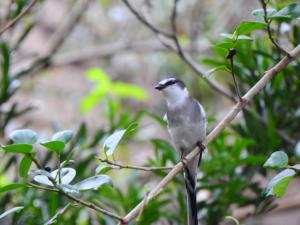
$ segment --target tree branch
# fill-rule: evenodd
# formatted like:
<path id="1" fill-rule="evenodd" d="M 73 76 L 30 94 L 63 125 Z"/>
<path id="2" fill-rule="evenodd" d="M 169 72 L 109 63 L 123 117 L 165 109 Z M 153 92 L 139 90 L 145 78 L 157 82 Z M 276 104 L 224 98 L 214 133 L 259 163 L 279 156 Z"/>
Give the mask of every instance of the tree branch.
<path id="1" fill-rule="evenodd" d="M 300 55 L 300 45 L 299 45 L 289 53 L 290 57 L 286 56 L 270 70 L 266 71 L 264 76 L 243 96 L 243 100 L 236 103 L 228 113 L 209 134 L 203 144 L 207 145 L 221 133 L 232 121 L 237 115 L 247 104 L 255 95 L 261 91 L 272 78 L 292 61 Z M 123 218 L 123 222 L 120 224 L 126 224 L 136 217 L 143 208 L 145 203 L 147 203 L 157 196 L 158 193 L 184 168 L 183 164 L 180 162 L 165 176 L 155 188 L 150 191 L 146 199 L 142 201 Z M 189 154 L 186 157 L 185 163 L 188 163 L 195 157 L 199 154 L 199 148 L 196 148 Z"/>
<path id="2" fill-rule="evenodd" d="M 19 15 L 9 22 L 2 28 L 1 28 L 0 32 L 0 36 L 10 28 L 12 27 L 20 20 L 25 16 L 25 14 L 29 12 L 32 7 L 36 4 L 38 0 L 32 0 L 30 4 L 27 6 L 26 7 Z"/>
<path id="3" fill-rule="evenodd" d="M 174 167 L 173 166 L 167 167 L 144 167 L 140 166 L 126 165 L 121 164 L 113 162 L 109 160 L 105 159 L 103 159 L 99 157 L 99 158 L 96 159 L 100 160 L 100 161 L 110 165 L 114 167 L 112 168 L 119 169 L 131 169 L 135 170 L 150 171 L 155 171 L 166 170 L 170 170 Z"/>

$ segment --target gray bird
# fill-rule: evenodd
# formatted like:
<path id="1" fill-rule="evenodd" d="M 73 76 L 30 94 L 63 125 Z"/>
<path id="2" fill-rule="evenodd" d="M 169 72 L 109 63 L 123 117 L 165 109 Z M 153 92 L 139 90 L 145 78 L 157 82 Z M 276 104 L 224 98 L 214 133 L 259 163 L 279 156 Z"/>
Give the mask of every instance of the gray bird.
<path id="1" fill-rule="evenodd" d="M 167 104 L 166 114 L 164 118 L 168 124 L 168 131 L 171 137 L 173 143 L 180 156 L 183 163 L 185 162 L 183 160 L 197 145 L 200 149 L 201 154 L 196 157 L 185 167 L 184 174 L 187 196 L 187 211 L 188 225 L 198 225 L 196 195 L 196 178 L 199 164 L 201 160 L 203 150 L 205 148 L 202 144 L 206 136 L 206 118 L 204 110 L 202 106 L 199 102 L 189 95 L 189 93 L 183 81 L 175 78 L 168 78 L 159 82 L 154 88 L 162 92 Z"/>

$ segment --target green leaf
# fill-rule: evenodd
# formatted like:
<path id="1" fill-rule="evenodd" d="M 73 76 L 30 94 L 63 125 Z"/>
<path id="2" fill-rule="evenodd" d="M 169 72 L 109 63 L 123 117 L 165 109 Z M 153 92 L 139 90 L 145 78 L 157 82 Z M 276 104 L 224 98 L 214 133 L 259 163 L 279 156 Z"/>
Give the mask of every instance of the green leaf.
<path id="1" fill-rule="evenodd" d="M 13 141 L 16 144 L 27 144 L 31 145 L 34 144 L 37 140 L 37 135 L 34 131 L 27 129 L 24 129 L 20 130 L 16 130 L 10 133 L 9 135 L 9 139 Z"/>
<path id="2" fill-rule="evenodd" d="M 147 99 L 147 94 L 145 90 L 139 87 L 129 84 L 121 82 L 117 82 L 113 83 L 111 90 L 112 93 L 124 98 L 132 98 L 137 100 L 144 101 Z"/>
<path id="3" fill-rule="evenodd" d="M 266 28 L 266 23 L 251 21 L 242 21 L 236 28 L 234 34 L 235 35 L 239 36 L 245 34 L 249 34 L 253 32 L 254 31 Z"/>
<path id="4" fill-rule="evenodd" d="M 6 192 L 20 188 L 28 187 L 24 184 L 20 183 L 12 183 L 14 184 L 5 185 L 7 186 L 0 187 L 0 193 L 2 193 Z"/>
<path id="5" fill-rule="evenodd" d="M 268 17 L 273 19 L 276 18 L 287 18 L 292 19 L 299 18 L 300 16 L 300 4 L 296 3 L 293 3 L 288 5 L 276 13 Z"/>
<path id="6" fill-rule="evenodd" d="M 267 196 L 273 195 L 279 197 L 285 196 L 284 195 L 285 193 L 289 183 L 291 179 L 295 174 L 295 171 L 292 169 L 285 169 L 274 177 L 269 183 L 266 188 L 265 192 Z"/>
<path id="7" fill-rule="evenodd" d="M 277 151 L 273 153 L 272 153 L 270 157 L 268 159 L 263 166 L 266 168 L 283 168 L 287 166 L 288 164 L 288 157 L 286 153 L 282 151 Z"/>
<path id="8" fill-rule="evenodd" d="M 263 9 L 256 9 L 251 12 L 252 16 L 253 16 L 259 21 L 263 21 L 264 23 L 264 13 Z M 276 10 L 271 8 L 270 8 L 268 9 L 267 10 L 267 16 L 268 18 L 276 13 Z"/>
<path id="9" fill-rule="evenodd" d="M 111 166 L 107 164 L 101 164 L 96 168 L 95 173 L 97 174 L 104 173 L 108 171 L 109 169 L 110 171 Z"/>
<path id="10" fill-rule="evenodd" d="M 32 163 L 32 160 L 26 155 L 25 155 L 22 160 L 19 167 L 19 175 L 24 178 L 28 176 L 27 175 Z"/>
<path id="11" fill-rule="evenodd" d="M 294 152 L 295 157 L 299 160 L 300 160 L 300 142 L 299 140 L 295 147 Z"/>
<path id="12" fill-rule="evenodd" d="M 112 186 L 112 182 L 111 178 L 106 175 L 95 175 L 97 176 L 90 177 L 82 181 L 81 181 L 74 185 L 75 188 L 81 191 L 89 190 L 93 189 L 94 190 L 98 190 L 102 185 L 107 184 L 108 184 Z"/>
<path id="13" fill-rule="evenodd" d="M 73 131 L 71 130 L 63 130 L 65 131 L 61 131 L 54 134 L 52 138 L 52 141 L 57 141 L 64 142 L 66 144 L 72 139 L 73 135 Z"/>
<path id="14" fill-rule="evenodd" d="M 107 138 L 106 139 L 103 146 L 103 149 L 106 155 L 113 155 L 114 152 L 117 146 L 126 132 L 126 130 L 119 130 L 117 131 L 116 131 L 111 135 Z"/>
<path id="15" fill-rule="evenodd" d="M 65 145 L 66 144 L 62 141 L 47 141 L 49 142 L 45 142 L 39 143 L 43 146 L 52 151 L 54 151 L 58 153 L 62 151 L 64 149 Z"/>
<path id="16" fill-rule="evenodd" d="M 12 213 L 22 210 L 24 207 L 22 206 L 17 206 L 19 207 L 15 207 L 8 210 L 1 214 L 0 215 L 0 219 L 1 219 Z"/>
<path id="17" fill-rule="evenodd" d="M 75 187 L 73 186 L 75 185 L 63 184 L 57 184 L 59 185 L 55 186 L 64 192 L 75 195 L 78 195 L 79 194 L 79 190 Z"/>
<path id="18" fill-rule="evenodd" d="M 2 146 L 0 147 L 6 151 L 6 152 L 23 153 L 25 154 L 28 153 L 32 152 L 33 147 L 31 146 L 33 145 L 25 144 L 13 144 L 11 145 Z"/>
<path id="19" fill-rule="evenodd" d="M 229 72 L 228 68 L 224 65 L 223 66 L 219 66 L 211 69 L 205 72 L 205 76 L 209 76 L 218 71 L 221 70 Z"/>

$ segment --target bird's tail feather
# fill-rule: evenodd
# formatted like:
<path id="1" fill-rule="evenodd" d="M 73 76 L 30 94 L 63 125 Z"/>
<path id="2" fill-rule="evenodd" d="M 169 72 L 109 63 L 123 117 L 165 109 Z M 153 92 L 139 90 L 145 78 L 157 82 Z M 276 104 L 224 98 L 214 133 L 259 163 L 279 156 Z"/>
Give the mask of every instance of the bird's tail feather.
<path id="1" fill-rule="evenodd" d="M 196 181 L 195 177 L 192 176 L 188 168 L 185 168 L 185 182 L 187 194 L 187 209 L 188 225 L 198 225 L 197 212 L 196 192 Z"/>

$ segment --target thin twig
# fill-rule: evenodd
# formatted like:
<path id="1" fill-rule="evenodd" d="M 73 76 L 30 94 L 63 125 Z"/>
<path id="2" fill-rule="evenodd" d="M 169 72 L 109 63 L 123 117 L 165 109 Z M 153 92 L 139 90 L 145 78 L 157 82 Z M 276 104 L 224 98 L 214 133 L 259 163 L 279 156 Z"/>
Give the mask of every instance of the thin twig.
<path id="1" fill-rule="evenodd" d="M 261 91 L 274 76 L 288 65 L 293 60 L 300 55 L 300 45 L 299 45 L 289 53 L 291 57 L 286 56 L 279 61 L 274 67 L 267 71 L 261 79 L 243 96 L 243 101 L 237 102 L 228 113 L 209 134 L 203 144 L 206 145 L 208 144 L 218 136 L 232 121 L 237 115 L 247 104 L 253 97 Z M 150 191 L 147 198 L 147 202 L 151 201 L 178 173 L 182 171 L 184 167 L 182 163 L 180 162 L 165 176 L 155 188 Z M 123 218 L 123 225 L 129 222 L 138 215 L 140 211 L 144 206 L 144 200 L 143 200 Z M 198 147 L 191 152 L 191 153 L 187 155 L 185 159 L 187 163 L 188 163 L 199 154 L 200 151 Z"/>
<path id="2" fill-rule="evenodd" d="M 38 71 L 50 65 L 51 63 L 51 58 L 58 50 L 62 45 L 67 36 L 69 35 L 82 15 L 86 10 L 91 0 L 81 0 L 74 6 L 69 14 L 66 18 L 60 25 L 53 35 L 49 40 L 48 45 L 45 51 L 33 59 L 25 65 L 21 65 L 21 66 L 16 68 L 12 73 L 12 78 L 18 78 L 26 74 L 30 74 L 34 71 Z"/>
<path id="3" fill-rule="evenodd" d="M 27 6 L 26 7 L 19 15 L 9 22 L 2 28 L 1 28 L 0 32 L 0 36 L 10 28 L 14 26 L 18 21 L 22 19 L 25 14 L 29 12 L 32 7 L 36 4 L 38 0 L 32 0 L 30 4 Z"/>
<path id="4" fill-rule="evenodd" d="M 35 183 L 27 182 L 27 186 L 28 185 L 34 188 L 49 191 L 56 192 L 62 194 L 71 200 L 78 203 L 83 206 L 85 206 L 98 212 L 106 215 L 119 221 L 123 221 L 122 217 L 117 215 L 114 213 L 107 210 L 101 208 L 93 204 L 94 203 L 87 202 L 69 194 L 60 190 L 46 187 L 34 184 Z"/>
<path id="5" fill-rule="evenodd" d="M 97 158 L 98 160 L 102 162 L 113 166 L 113 168 L 118 169 L 131 169 L 135 170 L 150 171 L 167 170 L 171 170 L 173 168 L 172 166 L 168 167 L 147 167 L 137 166 L 129 165 L 125 165 L 110 161 L 111 160 L 101 158 Z"/>
<path id="6" fill-rule="evenodd" d="M 268 36 L 270 40 L 277 49 L 286 55 L 289 56 L 289 54 L 286 50 L 281 47 L 273 37 L 272 34 L 271 27 L 270 25 L 272 20 L 268 18 L 267 6 L 267 2 L 266 4 L 265 0 L 260 0 L 263 10 L 264 14 L 264 20 L 267 25 L 267 30 Z"/>
<path id="7" fill-rule="evenodd" d="M 38 169 L 43 169 L 43 168 L 36 158 L 35 158 L 33 154 L 29 153 L 26 155 L 31 159 Z"/>
<path id="8" fill-rule="evenodd" d="M 122 0 L 123 2 L 127 7 L 138 19 L 141 22 L 147 27 L 153 31 L 154 33 L 163 35 L 163 36 L 171 38 L 172 36 L 173 35 L 165 31 L 159 29 L 154 26 L 145 19 L 134 7 L 130 4 L 128 0 Z"/>

